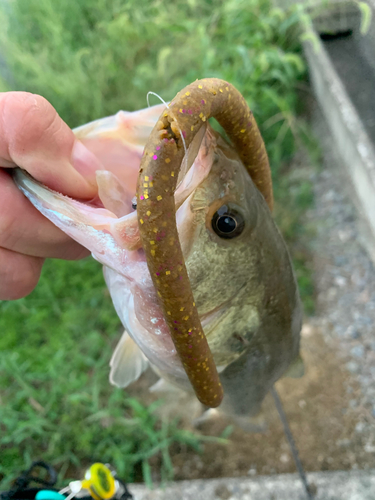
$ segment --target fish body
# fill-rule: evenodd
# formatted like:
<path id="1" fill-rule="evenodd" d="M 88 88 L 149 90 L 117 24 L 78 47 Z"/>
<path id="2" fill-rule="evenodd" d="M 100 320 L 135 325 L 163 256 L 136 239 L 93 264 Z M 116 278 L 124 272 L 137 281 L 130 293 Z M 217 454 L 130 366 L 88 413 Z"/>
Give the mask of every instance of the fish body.
<path id="1" fill-rule="evenodd" d="M 175 196 L 177 228 L 187 270 L 199 316 L 224 389 L 224 399 L 219 409 L 222 413 L 239 417 L 256 415 L 267 392 L 298 357 L 302 316 L 300 299 L 289 255 L 284 241 L 273 220 L 265 200 L 253 183 L 235 150 L 208 124 L 187 149 Z M 97 172 L 98 197 L 90 202 L 81 202 L 52 191 L 38 183 L 19 170 L 15 180 L 24 193 L 41 212 L 70 236 L 89 249 L 94 257 L 104 265 L 104 276 L 114 304 L 125 330 L 112 358 L 110 380 L 115 385 L 125 387 L 139 377 L 149 364 L 163 380 L 187 391 L 192 390 L 172 340 L 153 285 L 140 239 L 134 201 L 139 167 L 145 142 L 164 106 L 155 107 L 132 113 L 119 113 L 76 129 L 75 134 L 100 160 L 104 168 Z"/>

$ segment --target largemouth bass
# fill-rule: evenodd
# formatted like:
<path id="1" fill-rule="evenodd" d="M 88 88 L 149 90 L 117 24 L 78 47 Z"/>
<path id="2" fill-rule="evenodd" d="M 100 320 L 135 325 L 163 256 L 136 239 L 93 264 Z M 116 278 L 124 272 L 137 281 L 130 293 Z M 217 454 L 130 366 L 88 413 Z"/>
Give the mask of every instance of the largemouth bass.
<path id="1" fill-rule="evenodd" d="M 173 194 L 178 235 L 184 262 L 170 262 L 154 274 L 167 274 L 175 267 L 185 265 L 199 318 L 225 394 L 219 412 L 238 417 L 256 415 L 267 392 L 299 357 L 299 344 L 302 319 L 301 305 L 295 278 L 286 245 L 273 220 L 267 203 L 245 168 L 243 159 L 204 119 L 198 132 L 185 147 L 181 169 L 176 172 L 176 188 Z M 104 265 L 104 276 L 116 310 L 124 326 L 125 331 L 112 357 L 110 379 L 114 385 L 125 387 L 137 379 L 149 364 L 161 378 L 187 391 L 192 389 L 186 373 L 186 363 L 181 361 L 171 336 L 171 320 L 160 304 L 160 294 L 155 287 L 155 276 L 151 276 L 139 229 L 144 222 L 136 212 L 143 195 L 138 185 L 138 202 L 135 197 L 140 166 L 145 145 L 154 126 L 167 109 L 162 105 L 132 113 L 120 112 L 114 116 L 95 121 L 74 130 L 77 136 L 97 157 L 104 167 L 96 173 L 99 196 L 90 202 L 81 202 L 49 190 L 18 169 L 15 177 L 17 184 L 38 210 L 69 235 L 91 251 L 94 258 Z M 153 248 L 175 244 L 165 237 L 161 226 L 149 243 Z M 191 362 L 198 371 L 208 370 L 207 359 L 191 357 Z M 148 193 L 156 180 L 148 176 L 140 181 Z M 182 321 L 189 318 L 184 311 L 184 305 L 178 302 Z M 177 119 L 174 138 L 183 136 Z M 151 220 L 152 212 L 145 209 L 145 217 Z M 171 214 L 165 213 L 165 227 Z M 156 153 L 150 160 L 158 159 Z"/>

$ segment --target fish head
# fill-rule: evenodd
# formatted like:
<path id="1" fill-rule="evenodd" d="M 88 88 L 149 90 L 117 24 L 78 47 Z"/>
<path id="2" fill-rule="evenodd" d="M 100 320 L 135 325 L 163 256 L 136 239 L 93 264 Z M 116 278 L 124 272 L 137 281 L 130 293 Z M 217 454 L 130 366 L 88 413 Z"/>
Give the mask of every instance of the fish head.
<path id="1" fill-rule="evenodd" d="M 300 306 L 297 288 L 288 252 L 283 239 L 272 219 L 268 206 L 247 172 L 235 150 L 216 132 L 208 126 L 193 168 L 200 168 L 208 174 L 177 211 L 178 230 L 191 285 L 202 323 L 217 366 L 222 369 L 245 353 L 250 352 L 259 338 L 267 342 L 267 337 L 261 333 L 272 317 L 276 317 L 279 324 L 269 340 L 280 346 L 280 340 L 289 336 L 292 344 L 292 338 L 298 335 L 300 316 Z M 293 344 L 290 355 L 295 357 L 296 349 Z M 287 364 L 289 355 L 286 355 L 283 364 Z"/>

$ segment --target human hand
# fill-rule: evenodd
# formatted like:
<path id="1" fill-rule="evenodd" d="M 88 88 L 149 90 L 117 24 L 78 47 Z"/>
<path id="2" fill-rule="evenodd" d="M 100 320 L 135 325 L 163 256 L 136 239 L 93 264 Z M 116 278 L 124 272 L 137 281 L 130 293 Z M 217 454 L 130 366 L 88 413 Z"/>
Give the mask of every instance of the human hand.
<path id="1" fill-rule="evenodd" d="M 75 137 L 73 132 L 59 116 L 53 107 L 43 97 L 23 92 L 7 92 L 0 95 L 0 300 L 14 300 L 28 295 L 37 285 L 45 257 L 73 260 L 85 257 L 89 252 L 62 232 L 34 208 L 14 184 L 9 171 L 17 165 L 29 172 L 32 177 L 54 190 L 77 199 L 89 199 L 94 197 L 96 193 L 95 171 L 100 168 L 98 160 Z"/>

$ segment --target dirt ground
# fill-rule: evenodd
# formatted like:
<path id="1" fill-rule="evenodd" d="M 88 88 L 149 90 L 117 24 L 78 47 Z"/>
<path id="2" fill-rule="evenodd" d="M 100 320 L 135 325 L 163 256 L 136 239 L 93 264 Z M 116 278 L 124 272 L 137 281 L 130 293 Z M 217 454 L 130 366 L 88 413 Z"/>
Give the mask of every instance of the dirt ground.
<path id="1" fill-rule="evenodd" d="M 310 324 L 305 324 L 302 333 L 302 352 L 306 373 L 301 379 L 284 378 L 277 383 L 276 387 L 282 400 L 303 464 L 307 471 L 346 470 L 356 468 L 363 469 L 375 467 L 374 453 L 375 449 L 370 437 L 361 434 L 361 422 L 373 418 L 367 409 L 359 407 L 351 408 L 351 401 L 359 389 L 357 383 L 345 369 L 345 360 L 337 358 L 334 344 L 328 346 L 319 329 Z M 268 428 L 264 433 L 247 433 L 235 427 L 226 444 L 204 443 L 204 452 L 200 455 L 189 449 L 173 448 L 172 456 L 176 480 L 204 478 L 227 477 L 295 472 L 295 466 L 272 398 L 269 394 L 264 402 L 263 411 L 266 417 Z M 205 424 L 199 431 L 205 435 L 218 437 L 231 422 L 220 420 Z M 179 401 L 180 415 L 185 415 L 184 421 L 186 428 L 192 428 L 191 419 L 185 417 L 194 413 L 195 403 L 191 400 L 186 398 L 184 402 Z M 152 375 L 148 374 L 139 384 L 137 392 L 141 386 L 144 391 Z"/>

